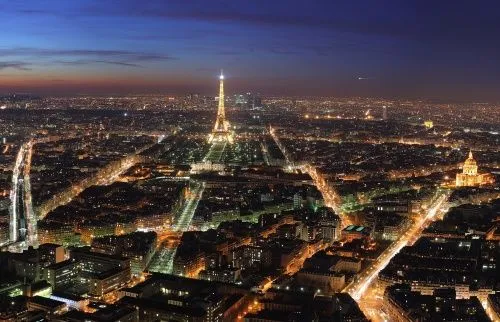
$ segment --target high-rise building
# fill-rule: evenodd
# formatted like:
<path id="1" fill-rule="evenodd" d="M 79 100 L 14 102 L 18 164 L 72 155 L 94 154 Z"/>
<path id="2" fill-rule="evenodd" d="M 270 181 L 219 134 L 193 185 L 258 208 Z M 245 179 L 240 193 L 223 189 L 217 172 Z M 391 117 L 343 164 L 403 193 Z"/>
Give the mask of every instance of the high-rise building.
<path id="1" fill-rule="evenodd" d="M 248 92 L 244 94 L 238 94 L 234 96 L 234 102 L 235 106 L 243 108 L 251 109 L 261 107 L 262 105 L 262 101 L 260 95 L 261 94 L 256 93 Z"/>
<path id="2" fill-rule="evenodd" d="M 299 193 L 295 193 L 293 197 L 293 203 L 294 209 L 298 209 L 302 207 L 303 200 L 301 195 Z"/>
<path id="3" fill-rule="evenodd" d="M 384 105 L 383 108 L 383 113 L 382 118 L 383 120 L 387 120 L 387 106 Z"/>
<path id="4" fill-rule="evenodd" d="M 66 251 L 64 247 L 60 245 L 51 243 L 45 243 L 40 245 L 38 249 L 40 261 L 49 265 L 58 263 L 64 261 L 66 258 Z"/>
<path id="5" fill-rule="evenodd" d="M 44 269 L 44 278 L 55 290 L 62 289 L 66 287 L 75 281 L 79 272 L 79 262 L 72 260 L 67 260 L 61 262 L 50 265 Z"/>

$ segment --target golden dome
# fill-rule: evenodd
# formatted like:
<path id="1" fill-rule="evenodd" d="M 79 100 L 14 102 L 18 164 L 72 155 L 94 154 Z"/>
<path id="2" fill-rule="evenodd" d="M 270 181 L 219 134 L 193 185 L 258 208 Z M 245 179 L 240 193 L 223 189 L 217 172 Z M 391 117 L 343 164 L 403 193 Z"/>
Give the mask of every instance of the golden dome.
<path id="1" fill-rule="evenodd" d="M 469 155 L 464 164 L 465 165 L 471 165 L 476 166 L 477 164 L 476 160 L 473 157 L 472 150 L 471 152 L 470 150 Z"/>

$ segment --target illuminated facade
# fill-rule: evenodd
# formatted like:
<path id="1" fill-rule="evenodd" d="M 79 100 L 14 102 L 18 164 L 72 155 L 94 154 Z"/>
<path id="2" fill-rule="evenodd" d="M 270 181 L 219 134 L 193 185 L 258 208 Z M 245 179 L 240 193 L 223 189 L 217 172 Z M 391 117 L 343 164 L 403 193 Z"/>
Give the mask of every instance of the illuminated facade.
<path id="1" fill-rule="evenodd" d="M 476 161 L 473 157 L 472 152 L 469 152 L 469 155 L 467 159 L 464 163 L 462 173 L 458 173 L 456 176 L 456 186 L 460 187 L 463 186 L 476 186 L 480 185 L 493 183 L 493 177 L 489 173 L 481 174 L 478 173 L 478 166 Z"/>
<path id="2" fill-rule="evenodd" d="M 220 82 L 219 86 L 218 109 L 217 116 L 214 128 L 209 138 L 209 142 L 218 141 L 233 143 L 233 139 L 229 123 L 226 119 L 225 114 L 225 107 L 224 84 L 224 77 L 221 70 L 221 74 L 219 77 Z"/>

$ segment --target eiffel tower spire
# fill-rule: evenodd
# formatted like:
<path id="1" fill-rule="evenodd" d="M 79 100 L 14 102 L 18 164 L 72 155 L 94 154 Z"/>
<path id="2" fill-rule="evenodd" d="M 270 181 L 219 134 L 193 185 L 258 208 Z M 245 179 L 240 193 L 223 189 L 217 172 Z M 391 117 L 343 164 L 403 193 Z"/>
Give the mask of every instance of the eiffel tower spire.
<path id="1" fill-rule="evenodd" d="M 219 87 L 218 108 L 217 115 L 215 125 L 211 135 L 210 136 L 209 141 L 217 140 L 218 141 L 225 141 L 232 142 L 232 137 L 229 128 L 229 123 L 226 119 L 225 114 L 225 107 L 224 84 L 224 75 L 221 69 L 221 73 L 219 77 Z"/>
<path id="2" fill-rule="evenodd" d="M 219 77 L 220 82 L 219 87 L 218 109 L 216 122 L 214 128 L 214 132 L 227 132 L 227 123 L 225 119 L 225 108 L 224 103 L 225 99 L 224 94 L 224 76 L 221 69 L 221 73 Z"/>

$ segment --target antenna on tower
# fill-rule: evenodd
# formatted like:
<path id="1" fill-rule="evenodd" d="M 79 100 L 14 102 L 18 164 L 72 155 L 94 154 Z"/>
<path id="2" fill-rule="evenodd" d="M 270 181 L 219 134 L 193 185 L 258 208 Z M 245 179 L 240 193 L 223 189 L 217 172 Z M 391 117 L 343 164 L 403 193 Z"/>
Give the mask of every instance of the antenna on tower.
<path id="1" fill-rule="evenodd" d="M 221 81 L 223 79 L 224 79 L 223 73 L 223 69 L 221 69 L 220 76 Z"/>

